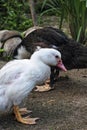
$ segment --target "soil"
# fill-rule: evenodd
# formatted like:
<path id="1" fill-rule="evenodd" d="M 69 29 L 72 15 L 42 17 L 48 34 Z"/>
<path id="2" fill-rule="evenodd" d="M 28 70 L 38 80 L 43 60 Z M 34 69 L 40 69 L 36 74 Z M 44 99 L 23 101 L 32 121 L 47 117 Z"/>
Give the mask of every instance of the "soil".
<path id="1" fill-rule="evenodd" d="M 37 92 L 33 91 L 30 94 L 22 103 L 20 106 L 21 107 L 26 107 L 30 110 L 32 110 L 31 117 L 39 117 L 40 119 L 38 120 L 36 125 L 24 125 L 22 124 L 17 122 L 12 112 L 13 111 L 10 111 L 6 113 L 0 113 L 0 130 L 87 130 L 87 69 L 82 69 L 78 70 L 72 70 L 65 73 L 64 72 L 60 72 L 60 74 L 58 80 L 54 85 L 55 89 L 51 91 L 42 93 Z M 1 61 L 0 63 L 0 67 L 1 67 L 6 63 Z"/>

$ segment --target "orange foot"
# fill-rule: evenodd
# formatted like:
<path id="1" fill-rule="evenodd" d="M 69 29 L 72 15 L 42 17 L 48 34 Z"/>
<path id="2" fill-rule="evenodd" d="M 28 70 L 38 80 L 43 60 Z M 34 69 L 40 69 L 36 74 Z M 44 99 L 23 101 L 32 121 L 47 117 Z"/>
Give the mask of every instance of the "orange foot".
<path id="1" fill-rule="evenodd" d="M 50 85 L 46 83 L 45 85 L 41 86 L 36 86 L 36 87 L 35 91 L 44 92 L 50 91 L 51 90 L 55 88 L 52 88 L 49 86 Z"/>
<path id="2" fill-rule="evenodd" d="M 20 122 L 24 124 L 36 124 L 36 120 L 40 119 L 38 118 L 30 118 L 29 116 L 23 117 L 22 118 L 20 111 L 19 113 L 20 110 L 18 106 L 14 106 L 13 109 L 14 109 L 14 113 L 18 122 Z M 24 109 L 25 109 L 25 108 L 24 107 Z M 27 109 L 26 108 L 26 110 L 27 110 Z"/>

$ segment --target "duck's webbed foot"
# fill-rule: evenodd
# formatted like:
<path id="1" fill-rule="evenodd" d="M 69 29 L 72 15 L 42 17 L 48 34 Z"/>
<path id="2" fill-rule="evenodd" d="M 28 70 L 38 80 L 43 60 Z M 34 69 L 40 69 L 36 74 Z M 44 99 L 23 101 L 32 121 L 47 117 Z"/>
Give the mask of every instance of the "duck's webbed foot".
<path id="1" fill-rule="evenodd" d="M 45 85 L 40 86 L 36 86 L 37 90 L 36 88 L 35 91 L 44 92 L 46 92 L 51 90 L 54 89 L 50 87 L 49 82 L 50 81 L 46 81 Z"/>
<path id="2" fill-rule="evenodd" d="M 38 120 L 39 118 L 31 118 L 29 116 L 26 116 L 26 117 L 22 117 L 22 115 L 21 114 L 24 114 L 20 112 L 20 110 L 18 106 L 15 106 L 13 107 L 14 113 L 18 122 L 24 123 L 23 124 L 36 124 L 36 120 Z M 25 111 L 27 112 L 28 110 L 25 108 L 22 109 L 22 112 Z M 24 109 L 24 110 L 23 109 Z"/>

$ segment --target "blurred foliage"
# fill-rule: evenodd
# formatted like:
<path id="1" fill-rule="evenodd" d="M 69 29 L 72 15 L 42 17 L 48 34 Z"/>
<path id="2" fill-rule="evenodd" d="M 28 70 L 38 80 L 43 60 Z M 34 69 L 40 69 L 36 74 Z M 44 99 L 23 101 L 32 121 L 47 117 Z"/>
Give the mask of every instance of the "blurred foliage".
<path id="1" fill-rule="evenodd" d="M 0 48 L 0 53 L 5 52 L 3 51 L 5 50 Z"/>
<path id="2" fill-rule="evenodd" d="M 69 26 L 72 37 L 79 42 L 83 43 L 83 44 L 85 43 L 87 39 L 86 34 L 87 36 L 86 32 L 87 22 L 87 0 L 44 0 L 43 3 L 42 9 L 46 6 L 48 6 L 48 9 L 44 11 L 43 12 L 41 15 L 48 14 L 50 12 L 52 13 L 53 12 L 60 20 L 59 28 L 63 27 L 62 26 L 63 20 L 65 19 Z"/>
<path id="3" fill-rule="evenodd" d="M 0 26 L 1 24 L 0 29 L 0 30 L 5 29 L 17 30 L 22 31 L 23 29 L 23 31 L 32 26 L 32 20 L 29 15 L 29 5 L 27 1 L 25 0 L 6 0 L 8 1 L 4 0 L 0 0 L 0 19 L 1 17 L 0 22 Z"/>
<path id="4" fill-rule="evenodd" d="M 38 17 L 38 23 L 40 23 L 42 19 L 41 20 L 42 15 L 46 15 L 44 14 L 51 15 L 56 15 L 58 19 L 59 23 L 59 27 L 61 30 L 63 22 L 66 20 L 66 21 L 69 26 L 72 37 L 79 42 L 85 44 L 85 43 L 87 39 L 86 35 L 87 35 L 87 0 L 52 0 L 33 0 L 35 1 L 35 5 L 36 13 L 40 15 L 40 17 Z M 33 26 L 33 24 L 30 13 L 29 0 L 0 0 L 0 26 L 0 30 L 4 29 L 8 29 L 13 30 L 23 31 L 27 29 L 32 26 Z"/>

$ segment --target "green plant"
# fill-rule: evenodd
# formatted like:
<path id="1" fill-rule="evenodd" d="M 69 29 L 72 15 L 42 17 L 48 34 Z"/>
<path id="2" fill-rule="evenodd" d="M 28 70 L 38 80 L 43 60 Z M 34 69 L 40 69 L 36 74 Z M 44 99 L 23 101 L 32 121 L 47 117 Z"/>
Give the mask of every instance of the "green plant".
<path id="1" fill-rule="evenodd" d="M 5 52 L 3 51 L 5 50 L 0 48 L 0 53 Z"/>
<path id="2" fill-rule="evenodd" d="M 70 31 L 73 38 L 79 42 L 83 43 L 83 45 L 86 41 L 86 35 L 87 19 L 87 1 L 85 0 L 44 0 L 42 8 L 46 5 L 49 7 L 47 10 L 42 13 L 42 15 L 45 13 L 47 13 L 51 11 L 56 12 L 54 13 L 58 15 L 56 16 L 60 16 L 60 21 L 59 28 L 63 27 L 62 26 L 63 20 L 65 19 L 69 25 Z"/>
<path id="3" fill-rule="evenodd" d="M 0 29 L 9 29 L 14 30 L 23 31 L 32 26 L 32 20 L 33 19 L 29 18 L 29 6 L 26 0 L 18 0 L 20 1 L 16 0 L 13 0 L 9 1 L 11 0 L 4 1 L 6 0 L 1 0 L 0 3 L 0 19 L 1 17 L 0 23 L 1 27 L 0 25 Z"/>
<path id="4" fill-rule="evenodd" d="M 81 0 L 83 1 L 79 0 L 73 0 L 70 4 L 70 1 L 68 0 L 67 7 L 68 5 L 67 9 L 69 24 L 69 25 L 72 37 L 76 40 L 82 43 L 85 43 L 86 35 L 87 20 L 87 12 L 86 1 L 84 0 L 85 1 Z"/>

